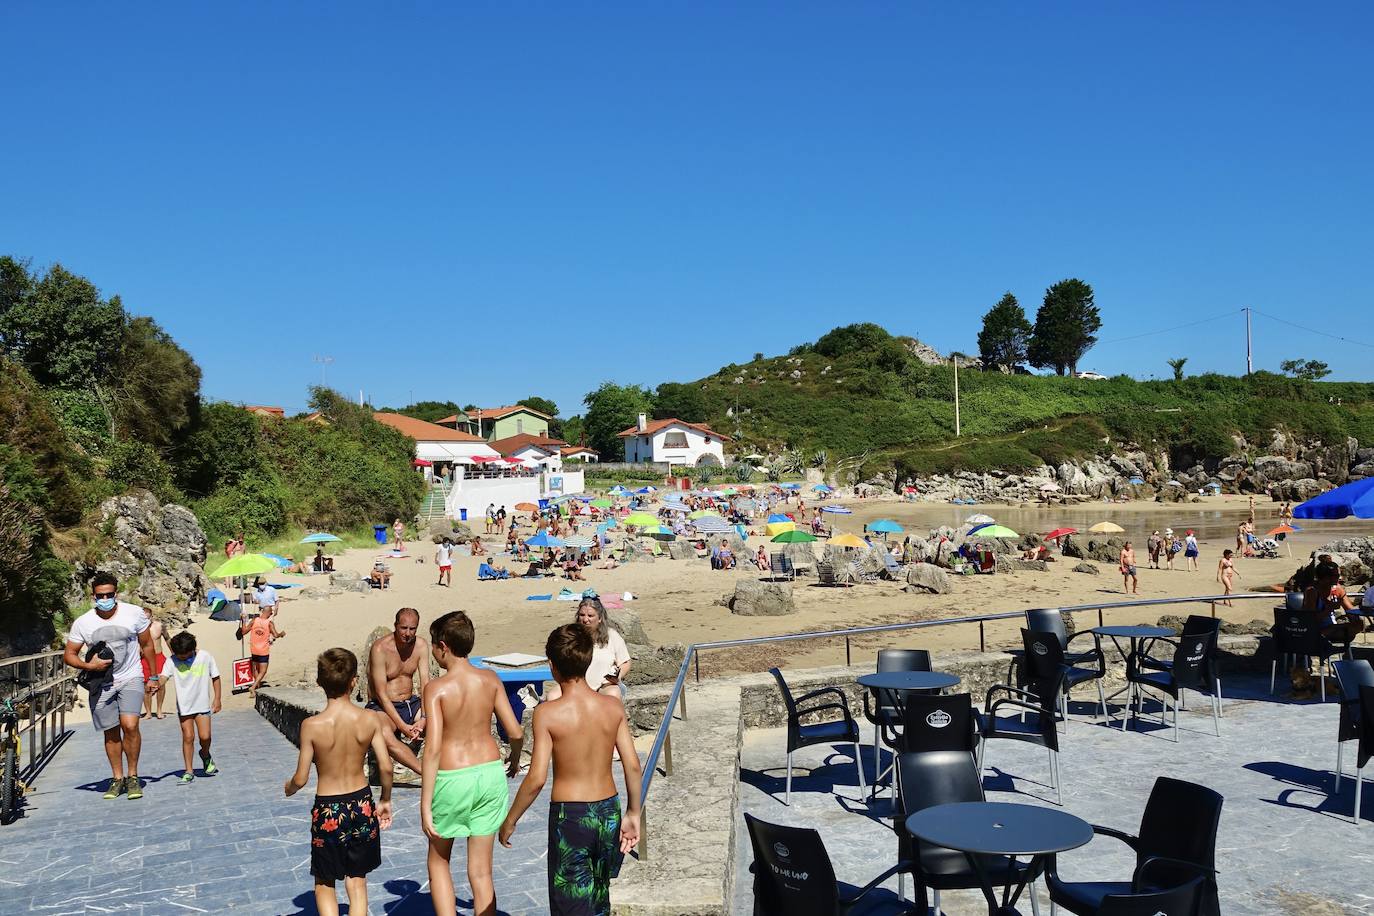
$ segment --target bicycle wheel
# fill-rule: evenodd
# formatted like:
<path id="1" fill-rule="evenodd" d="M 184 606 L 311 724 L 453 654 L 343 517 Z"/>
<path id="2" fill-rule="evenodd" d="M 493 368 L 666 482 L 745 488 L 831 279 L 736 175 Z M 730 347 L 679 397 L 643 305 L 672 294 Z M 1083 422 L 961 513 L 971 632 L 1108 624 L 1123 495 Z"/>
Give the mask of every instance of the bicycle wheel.
<path id="1" fill-rule="evenodd" d="M 0 772 L 0 823 L 9 824 L 17 815 L 16 804 L 17 756 L 17 748 L 12 740 L 7 740 L 4 745 L 3 752 L 3 760 L 0 764 L 3 768 Z"/>

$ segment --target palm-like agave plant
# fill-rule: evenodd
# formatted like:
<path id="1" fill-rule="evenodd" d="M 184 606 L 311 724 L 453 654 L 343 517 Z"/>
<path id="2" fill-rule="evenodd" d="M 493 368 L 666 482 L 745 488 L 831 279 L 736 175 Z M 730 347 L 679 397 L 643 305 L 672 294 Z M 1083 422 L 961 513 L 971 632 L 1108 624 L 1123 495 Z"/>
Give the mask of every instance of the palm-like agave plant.
<path id="1" fill-rule="evenodd" d="M 746 483 L 751 480 L 754 469 L 751 465 L 746 462 L 737 462 L 729 468 L 737 481 L 741 483 Z"/>
<path id="2" fill-rule="evenodd" d="M 828 462 L 828 452 L 824 449 L 818 449 L 812 454 L 811 461 L 811 468 L 824 468 Z"/>
<path id="3" fill-rule="evenodd" d="M 779 459 L 772 462 L 767 466 L 766 472 L 766 477 L 769 482 L 776 482 L 780 480 L 784 471 L 782 459 Z"/>
<path id="4" fill-rule="evenodd" d="M 804 465 L 802 453 L 796 449 L 787 449 L 781 455 L 777 463 L 781 465 L 781 469 L 784 473 L 797 474 L 802 472 Z"/>
<path id="5" fill-rule="evenodd" d="M 713 465 L 701 465 L 696 470 L 696 481 L 703 484 L 711 482 L 715 477 L 717 467 Z"/>

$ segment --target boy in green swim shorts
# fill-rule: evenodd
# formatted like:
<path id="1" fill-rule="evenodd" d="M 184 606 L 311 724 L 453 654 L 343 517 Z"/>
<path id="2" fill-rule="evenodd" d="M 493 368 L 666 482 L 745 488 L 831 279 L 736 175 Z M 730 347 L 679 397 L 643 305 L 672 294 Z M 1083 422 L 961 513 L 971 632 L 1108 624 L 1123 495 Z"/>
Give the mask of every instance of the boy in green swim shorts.
<path id="1" fill-rule="evenodd" d="M 472 622 L 463 611 L 453 611 L 438 618 L 429 627 L 434 658 L 447 673 L 425 685 L 421 698 L 428 723 L 425 753 L 422 762 L 421 824 L 430 841 L 427 862 L 433 907 L 437 916 L 457 913 L 450 863 L 453 841 L 461 836 L 467 840 L 467 874 L 473 898 L 474 916 L 493 916 L 497 913 L 492 875 L 492 861 L 495 837 L 503 821 L 509 800 L 507 776 L 517 772 L 524 733 L 496 673 L 473 667 L 467 659 L 476 640 Z M 506 767 L 501 766 L 500 749 L 490 731 L 493 714 L 511 740 L 510 754 Z"/>
<path id="2" fill-rule="evenodd" d="M 548 893 L 551 916 L 610 916 L 610 880 L 617 875 L 623 856 L 639 842 L 642 771 L 620 698 L 594 692 L 585 677 L 593 655 L 594 640 L 588 627 L 574 623 L 553 630 L 545 646 L 552 671 L 563 690 L 561 697 L 537 705 L 533 718 L 534 741 L 530 769 L 500 830 L 500 842 L 508 848 L 518 820 L 542 791 L 551 760 L 554 774 L 548 824 Z M 623 818 L 612 772 L 612 749 L 620 752 L 628 803 Z"/>

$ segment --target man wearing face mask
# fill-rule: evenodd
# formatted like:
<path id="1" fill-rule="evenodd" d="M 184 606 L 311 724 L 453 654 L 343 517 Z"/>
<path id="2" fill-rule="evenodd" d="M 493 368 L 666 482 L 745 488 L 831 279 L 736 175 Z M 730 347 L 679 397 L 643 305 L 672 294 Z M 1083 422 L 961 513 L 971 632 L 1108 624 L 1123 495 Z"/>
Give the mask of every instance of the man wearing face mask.
<path id="1" fill-rule="evenodd" d="M 65 644 L 64 663 L 88 674 L 89 706 L 96 729 L 103 733 L 105 750 L 112 770 L 112 781 L 103 798 L 113 799 L 124 793 L 131 799 L 143 798 L 142 784 L 138 776 L 138 763 L 141 746 L 139 718 L 145 691 L 156 692 L 160 678 L 149 628 L 150 619 L 139 606 L 117 600 L 117 579 L 112 575 L 101 571 L 92 580 L 94 608 L 79 617 L 72 625 Z M 144 659 L 152 673 L 145 683 L 140 657 Z M 103 651 L 89 652 L 103 645 Z"/>

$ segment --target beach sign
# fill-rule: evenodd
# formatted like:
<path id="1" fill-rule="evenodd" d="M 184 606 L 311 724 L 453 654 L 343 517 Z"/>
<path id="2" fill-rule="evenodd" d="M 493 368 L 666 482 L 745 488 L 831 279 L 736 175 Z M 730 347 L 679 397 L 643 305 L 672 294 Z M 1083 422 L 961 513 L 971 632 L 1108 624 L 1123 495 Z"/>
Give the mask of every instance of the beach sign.
<path id="1" fill-rule="evenodd" d="M 232 693 L 237 694 L 248 690 L 253 685 L 253 678 L 250 659 L 246 657 L 233 660 L 232 665 Z"/>

